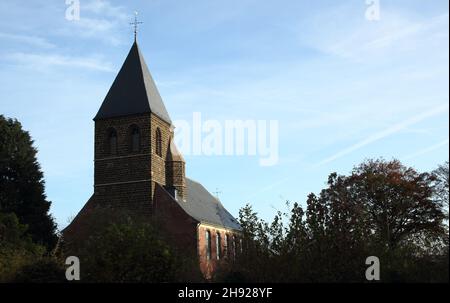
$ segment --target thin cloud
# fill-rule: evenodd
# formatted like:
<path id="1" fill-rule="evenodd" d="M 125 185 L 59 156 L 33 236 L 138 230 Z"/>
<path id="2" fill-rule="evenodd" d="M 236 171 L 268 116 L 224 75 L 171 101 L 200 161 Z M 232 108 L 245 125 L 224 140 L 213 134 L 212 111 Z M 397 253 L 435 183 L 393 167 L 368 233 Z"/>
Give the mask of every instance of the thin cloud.
<path id="1" fill-rule="evenodd" d="M 288 181 L 288 180 L 292 178 L 290 176 L 282 179 L 277 180 L 277 181 L 270 184 L 264 187 L 259 189 L 251 195 L 247 196 L 247 200 L 267 191 L 271 190 L 277 186 L 282 184 Z"/>
<path id="2" fill-rule="evenodd" d="M 44 54 L 24 53 L 18 52 L 6 56 L 7 60 L 14 62 L 19 65 L 22 65 L 31 68 L 36 68 L 40 70 L 45 70 L 46 68 L 55 67 L 80 68 L 91 70 L 107 72 L 113 72 L 114 70 L 112 64 L 103 61 L 97 58 L 76 57 L 57 55 L 59 54 Z"/>
<path id="3" fill-rule="evenodd" d="M 428 49 L 440 46 L 445 48 L 445 41 L 448 40 L 448 30 L 449 14 L 445 13 L 431 18 L 423 19 L 416 19 L 412 17 L 407 18 L 390 11 L 384 10 L 381 21 L 375 23 L 363 20 L 355 24 L 349 24 L 347 29 L 341 27 L 337 30 L 334 23 L 328 20 L 324 20 L 316 21 L 324 26 L 319 30 L 331 33 L 324 38 L 311 37 L 309 41 L 303 41 L 308 45 L 325 53 L 347 59 L 358 61 L 374 60 L 375 56 L 385 56 L 405 51 L 416 51 L 417 47 Z M 323 37 L 323 35 L 318 35 L 318 37 Z"/>
<path id="4" fill-rule="evenodd" d="M 90 38 L 100 39 L 115 46 L 123 43 L 120 35 L 128 24 L 127 22 L 131 20 L 131 16 L 123 6 L 115 6 L 108 1 L 100 0 L 96 0 L 88 2 L 82 2 L 80 9 L 80 19 L 64 23 L 66 25 L 57 31 L 63 35 L 72 36 L 76 35 L 77 37 L 92 39 Z"/>
<path id="5" fill-rule="evenodd" d="M 109 1 L 101 0 L 95 0 L 86 3 L 84 2 L 81 3 L 81 11 L 87 11 L 93 13 L 110 17 L 113 17 L 114 19 L 125 20 L 129 18 L 129 14 L 125 13 L 126 8 L 122 6 L 116 6 L 112 5 Z"/>
<path id="6" fill-rule="evenodd" d="M 444 104 L 430 110 L 415 116 L 404 121 L 394 125 L 378 133 L 374 134 L 363 140 L 337 153 L 330 157 L 325 159 L 317 165 L 320 166 L 327 164 L 347 155 L 355 151 L 360 149 L 365 146 L 385 138 L 398 132 L 410 126 L 418 123 L 424 120 L 440 114 L 444 112 L 448 112 L 449 108 L 449 104 Z"/>
<path id="7" fill-rule="evenodd" d="M 424 149 L 418 151 L 412 154 L 403 157 L 403 160 L 408 160 L 413 159 L 418 157 L 429 153 L 439 149 L 448 145 L 449 145 L 449 139 L 447 139 L 445 140 L 440 142 L 434 145 L 428 147 Z"/>
<path id="8" fill-rule="evenodd" d="M 40 48 L 44 48 L 48 49 L 53 48 L 56 46 L 45 39 L 37 36 L 24 35 L 12 34 L 0 32 L 0 40 L 7 40 L 24 44 L 26 44 Z"/>

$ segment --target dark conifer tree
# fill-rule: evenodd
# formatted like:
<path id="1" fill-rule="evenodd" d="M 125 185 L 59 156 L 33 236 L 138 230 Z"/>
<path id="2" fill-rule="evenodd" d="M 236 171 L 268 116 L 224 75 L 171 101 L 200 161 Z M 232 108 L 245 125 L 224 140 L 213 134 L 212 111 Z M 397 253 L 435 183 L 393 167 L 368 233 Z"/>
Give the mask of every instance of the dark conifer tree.
<path id="1" fill-rule="evenodd" d="M 34 242 L 45 245 L 49 250 L 55 245 L 57 240 L 55 223 L 52 217 L 49 213 L 51 202 L 47 200 L 45 193 L 43 174 L 36 158 L 37 151 L 33 146 L 33 142 L 28 132 L 24 131 L 21 125 L 17 120 L 6 118 L 0 114 L 0 212 L 5 213 L 14 213 L 18 218 L 20 223 L 28 226 L 28 232 Z"/>

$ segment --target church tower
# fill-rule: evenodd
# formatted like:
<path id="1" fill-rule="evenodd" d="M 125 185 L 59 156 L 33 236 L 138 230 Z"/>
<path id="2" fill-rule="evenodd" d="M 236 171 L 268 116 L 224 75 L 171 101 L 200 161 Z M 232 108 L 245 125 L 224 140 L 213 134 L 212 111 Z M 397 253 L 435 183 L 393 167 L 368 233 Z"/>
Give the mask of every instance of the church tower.
<path id="1" fill-rule="evenodd" d="M 116 210 L 123 210 L 133 216 L 141 218 L 157 217 L 167 237 L 167 241 L 183 250 L 187 256 L 198 256 L 200 270 L 209 278 L 223 260 L 234 260 L 241 227 L 238 222 L 212 194 L 200 183 L 185 177 L 185 160 L 174 143 L 174 127 L 136 41 L 135 40 L 120 70 L 94 119 L 95 125 L 94 180 L 94 193 L 70 224 L 62 231 L 63 241 L 69 249 L 80 247 L 97 229 L 95 224 L 101 219 L 114 220 Z"/>
<path id="2" fill-rule="evenodd" d="M 96 202 L 105 206 L 122 207 L 138 211 L 151 212 L 155 183 L 161 185 L 177 198 L 183 200 L 185 196 L 185 183 L 184 160 L 176 148 L 173 141 L 174 132 L 171 120 L 136 41 L 135 41 L 125 61 L 94 119 L 95 123 L 95 153 L 94 194 Z"/>

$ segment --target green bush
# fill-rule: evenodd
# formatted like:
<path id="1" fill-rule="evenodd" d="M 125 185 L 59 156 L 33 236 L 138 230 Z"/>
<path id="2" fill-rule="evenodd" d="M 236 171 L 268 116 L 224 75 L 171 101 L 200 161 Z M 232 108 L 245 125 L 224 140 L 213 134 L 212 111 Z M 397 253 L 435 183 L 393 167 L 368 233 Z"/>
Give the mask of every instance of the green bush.
<path id="1" fill-rule="evenodd" d="M 153 222 L 138 219 L 134 216 L 111 214 L 105 216 L 105 211 L 99 211 L 91 217 L 99 219 L 93 221 L 88 230 L 96 231 L 78 243 L 65 243 L 63 249 L 66 256 L 72 255 L 78 257 L 80 261 L 81 282 L 145 283 L 160 282 L 184 282 L 198 276 L 195 269 L 198 265 L 194 258 L 185 255 L 167 243 L 159 228 Z M 111 220 L 102 220 L 101 217 L 107 217 Z"/>
<path id="2" fill-rule="evenodd" d="M 37 259 L 42 257 L 45 252 L 45 247 L 36 244 L 32 242 L 30 235 L 27 234 L 27 226 L 20 224 L 16 215 L 11 213 L 7 214 L 0 213 L 0 282 L 10 282 L 14 280 L 17 272 L 23 267 L 32 263 Z"/>
<path id="3" fill-rule="evenodd" d="M 13 282 L 22 283 L 59 283 L 66 282 L 65 275 L 65 269 L 62 264 L 56 259 L 52 257 L 44 257 L 46 258 L 41 258 L 32 263 L 26 265 L 18 269 Z"/>

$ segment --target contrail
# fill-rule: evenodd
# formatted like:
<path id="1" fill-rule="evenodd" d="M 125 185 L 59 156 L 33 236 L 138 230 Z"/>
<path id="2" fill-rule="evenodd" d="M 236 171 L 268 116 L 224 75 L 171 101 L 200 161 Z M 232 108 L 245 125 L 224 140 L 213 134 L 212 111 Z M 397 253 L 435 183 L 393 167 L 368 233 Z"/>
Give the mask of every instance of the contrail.
<path id="1" fill-rule="evenodd" d="M 405 160 L 412 159 L 417 157 L 428 153 L 438 149 L 449 144 L 449 139 L 447 139 L 441 142 L 424 149 L 418 151 L 412 154 L 406 156 L 401 159 Z"/>
<path id="2" fill-rule="evenodd" d="M 335 160 L 353 152 L 367 145 L 382 139 L 398 132 L 410 126 L 429 118 L 440 114 L 449 110 L 449 104 L 447 103 L 440 106 L 434 108 L 428 111 L 422 113 L 406 120 L 390 127 L 378 133 L 374 134 L 363 140 L 339 152 L 332 156 L 321 161 L 317 166 L 321 166 L 328 163 L 335 161 Z"/>

